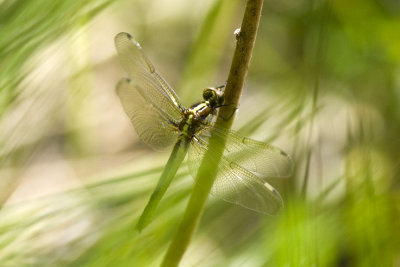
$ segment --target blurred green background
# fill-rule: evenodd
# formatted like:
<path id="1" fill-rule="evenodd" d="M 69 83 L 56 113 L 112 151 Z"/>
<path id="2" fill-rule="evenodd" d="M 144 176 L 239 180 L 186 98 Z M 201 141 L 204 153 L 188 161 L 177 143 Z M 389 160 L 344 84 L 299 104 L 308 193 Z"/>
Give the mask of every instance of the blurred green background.
<path id="1" fill-rule="evenodd" d="M 186 107 L 200 99 L 203 88 L 226 82 L 235 43 L 233 32 L 241 24 L 245 0 L 217 0 L 195 1 L 173 0 L 7 1 L 0 3 L 0 266 L 158 266 L 179 223 L 193 183 L 185 165 L 181 167 L 156 214 L 154 222 L 140 234 L 134 230 L 134 226 L 170 154 L 152 151 L 139 141 L 115 94 L 115 84 L 127 74 L 120 67 L 112 39 L 119 31 L 129 32 L 138 40 L 159 71 L 176 90 Z M 400 2 L 396 0 L 314 0 L 283 1 L 266 0 L 255 47 L 234 130 L 244 135 L 279 146 L 291 155 L 295 163 L 295 172 L 292 178 L 270 180 L 285 199 L 285 208 L 279 216 L 264 216 L 210 197 L 200 225 L 182 262 L 182 266 L 400 266 L 400 196 L 399 192 L 400 118 Z"/>

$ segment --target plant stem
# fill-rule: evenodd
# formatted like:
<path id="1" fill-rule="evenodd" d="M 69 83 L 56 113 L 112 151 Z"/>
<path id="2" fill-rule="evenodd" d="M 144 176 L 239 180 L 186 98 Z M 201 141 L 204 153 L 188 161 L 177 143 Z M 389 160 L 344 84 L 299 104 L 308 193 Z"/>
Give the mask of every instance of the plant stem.
<path id="1" fill-rule="evenodd" d="M 232 125 L 234 114 L 236 110 L 247 73 L 255 40 L 261 14 L 263 0 L 248 0 L 247 2 L 240 32 L 237 35 L 237 42 L 225 91 L 225 106 L 220 108 L 216 125 L 228 128 Z M 192 236 L 197 226 L 204 208 L 207 198 L 212 186 L 217 173 L 217 169 L 219 161 L 214 158 L 221 158 L 223 153 L 222 147 L 220 151 L 213 151 L 213 160 L 210 160 L 210 151 L 207 151 L 202 161 L 196 180 L 202 179 L 201 186 L 196 182 L 188 204 L 178 229 L 170 245 L 161 265 L 171 267 L 178 266 L 180 261 L 190 242 Z M 218 140 L 216 136 L 212 136 L 210 140 L 209 146 L 220 147 L 220 146 L 214 146 L 215 143 L 225 143 L 225 140 Z"/>

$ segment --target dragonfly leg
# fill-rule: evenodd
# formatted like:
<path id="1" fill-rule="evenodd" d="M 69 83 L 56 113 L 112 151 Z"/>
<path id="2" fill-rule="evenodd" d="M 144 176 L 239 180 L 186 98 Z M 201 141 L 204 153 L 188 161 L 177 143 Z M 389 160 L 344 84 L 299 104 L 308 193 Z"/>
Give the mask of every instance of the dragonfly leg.
<path id="1" fill-rule="evenodd" d="M 227 82 L 225 82 L 225 83 L 214 88 L 217 89 L 222 89 L 226 87 Z"/>

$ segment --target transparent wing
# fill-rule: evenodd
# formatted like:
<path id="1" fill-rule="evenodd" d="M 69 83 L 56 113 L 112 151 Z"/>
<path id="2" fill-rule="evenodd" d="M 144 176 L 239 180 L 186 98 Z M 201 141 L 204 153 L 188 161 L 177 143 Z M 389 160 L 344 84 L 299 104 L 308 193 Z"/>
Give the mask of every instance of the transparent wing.
<path id="1" fill-rule="evenodd" d="M 266 143 L 247 138 L 240 135 L 233 131 L 221 128 L 210 126 L 202 128 L 204 129 L 197 134 L 207 144 L 212 132 L 220 138 L 225 138 L 226 142 L 223 155 L 229 162 L 233 162 L 263 178 L 270 177 L 288 177 L 292 175 L 293 169 L 293 164 L 291 159 L 284 151 L 279 148 Z"/>
<path id="2" fill-rule="evenodd" d="M 122 65 L 131 79 L 132 83 L 136 85 L 136 89 L 145 100 L 154 105 L 165 110 L 171 119 L 176 119 L 180 118 L 181 114 L 184 110 L 184 108 L 175 92 L 156 70 L 148 58 L 147 58 L 138 42 L 131 36 L 127 33 L 122 32 L 115 36 L 115 45 Z"/>
<path id="3" fill-rule="evenodd" d="M 228 202 L 233 203 L 264 214 L 275 214 L 279 212 L 283 204 L 281 197 L 277 191 L 271 186 L 253 173 L 241 166 L 225 157 L 222 157 L 219 163 L 217 176 L 212 189 L 211 194 Z M 196 177 L 200 165 L 203 157 L 208 149 L 212 152 L 216 148 L 207 147 L 208 142 L 200 137 L 196 137 L 197 140 L 193 139 L 189 152 L 189 168 L 192 175 Z"/>
<path id="4" fill-rule="evenodd" d="M 137 133 L 142 141 L 151 147 L 156 150 L 163 150 L 176 142 L 179 133 L 175 125 L 176 121 L 174 122 L 172 117 L 162 109 L 154 105 L 149 101 L 143 97 L 141 93 L 144 90 L 137 84 L 132 83 L 129 79 L 122 79 L 118 84 L 116 90 L 124 109 L 131 121 Z"/>

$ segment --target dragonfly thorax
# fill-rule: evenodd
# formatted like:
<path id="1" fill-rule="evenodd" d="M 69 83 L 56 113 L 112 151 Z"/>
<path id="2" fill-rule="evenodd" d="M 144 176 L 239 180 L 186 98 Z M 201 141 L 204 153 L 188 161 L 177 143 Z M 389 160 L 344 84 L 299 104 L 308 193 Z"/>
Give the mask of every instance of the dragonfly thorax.
<path id="1" fill-rule="evenodd" d="M 203 101 L 193 105 L 188 109 L 185 110 L 183 114 L 184 115 L 179 125 L 179 130 L 186 138 L 191 139 L 201 126 L 203 122 L 209 115 L 214 113 L 214 110 L 207 101 Z"/>
<path id="2" fill-rule="evenodd" d="M 184 110 L 183 115 L 184 115 L 179 125 L 179 129 L 183 135 L 187 138 L 191 139 L 196 132 L 201 126 L 206 118 L 210 115 L 215 115 L 217 108 L 221 107 L 224 101 L 223 92 L 216 88 L 211 87 L 204 89 L 203 94 L 204 101 L 199 102 L 194 104 L 188 109 Z"/>
<path id="3" fill-rule="evenodd" d="M 214 114 L 215 110 L 215 108 L 207 101 L 203 101 L 193 105 L 188 109 L 185 111 L 185 117 L 189 116 L 187 115 L 186 114 L 193 114 L 194 121 L 195 120 L 204 120 L 208 115 L 213 114 Z"/>

